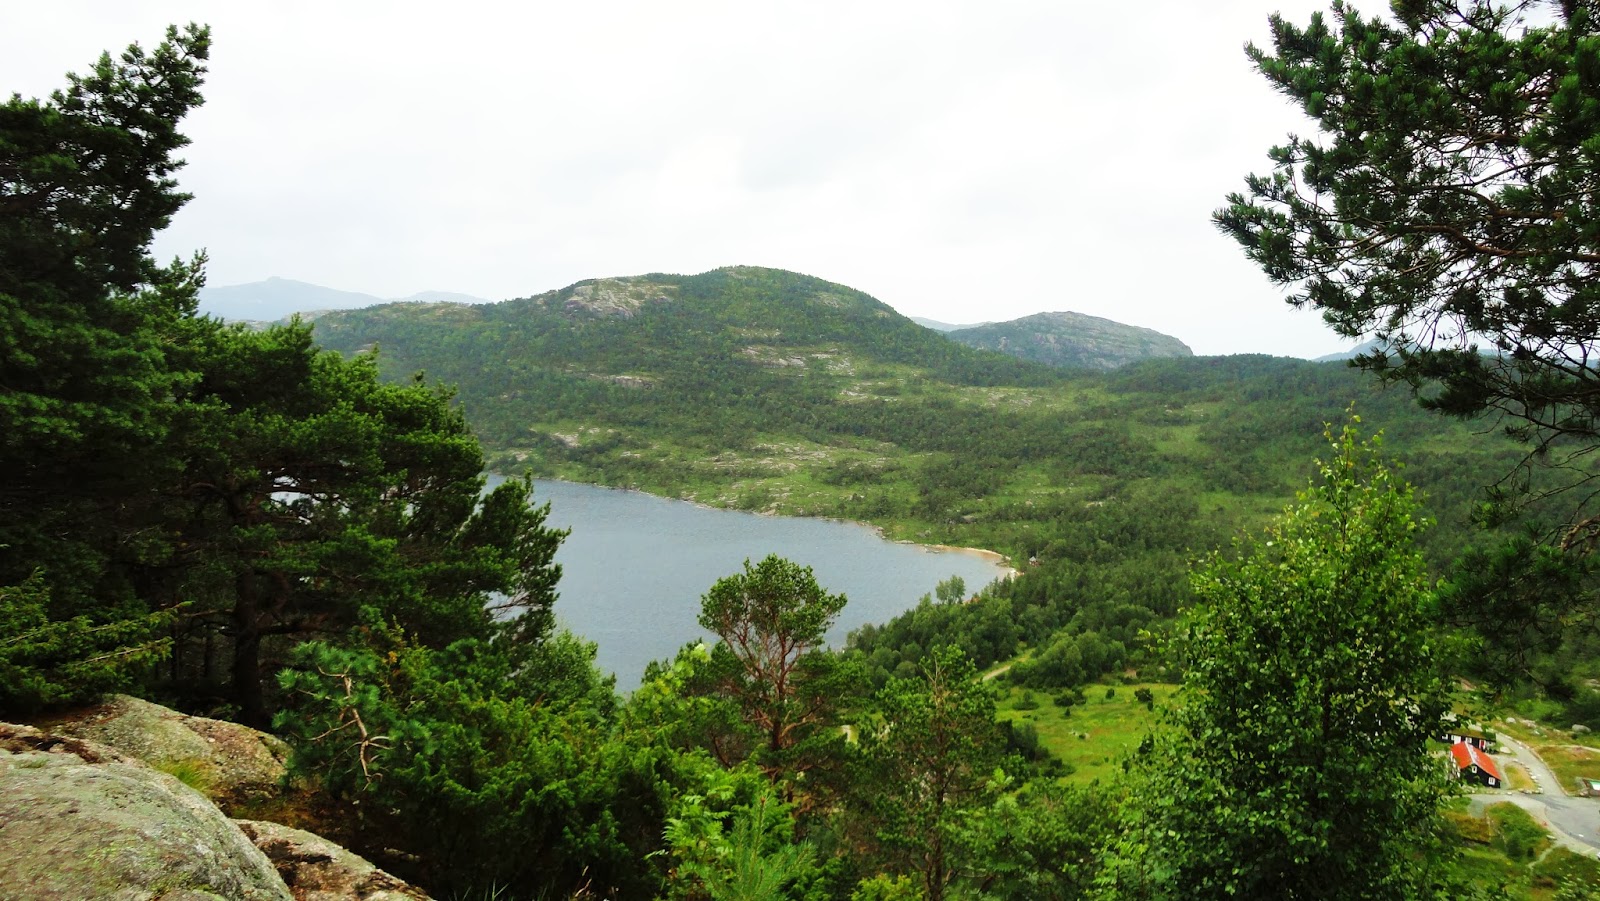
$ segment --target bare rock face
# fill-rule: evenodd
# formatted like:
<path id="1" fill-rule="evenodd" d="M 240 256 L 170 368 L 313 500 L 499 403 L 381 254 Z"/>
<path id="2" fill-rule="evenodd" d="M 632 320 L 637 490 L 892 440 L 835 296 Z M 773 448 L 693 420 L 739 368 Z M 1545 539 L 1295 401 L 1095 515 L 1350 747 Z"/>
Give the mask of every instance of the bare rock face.
<path id="1" fill-rule="evenodd" d="M 237 820 L 238 826 L 272 862 L 297 901 L 426 901 L 428 895 L 380 869 L 363 858 L 313 833 L 266 821 Z"/>
<path id="2" fill-rule="evenodd" d="M 51 728 L 54 733 L 101 743 L 168 773 L 179 767 L 188 767 L 211 798 L 227 800 L 272 796 L 281 786 L 290 749 L 280 739 L 235 723 L 182 714 L 164 707 L 125 695 L 110 695 L 99 704 Z"/>
<path id="3" fill-rule="evenodd" d="M 670 302 L 674 287 L 656 284 L 643 277 L 606 278 L 582 282 L 565 289 L 540 295 L 536 299 L 552 310 L 558 307 L 569 316 L 586 317 L 632 319 L 644 306 Z"/>
<path id="4" fill-rule="evenodd" d="M 244 901 L 291 901 L 292 897 L 269 859 L 205 797 L 177 780 L 97 743 L 0 722 L 0 893 L 9 901 L 77 901 L 90 898 L 117 901 L 195 901 L 217 899 Z"/>

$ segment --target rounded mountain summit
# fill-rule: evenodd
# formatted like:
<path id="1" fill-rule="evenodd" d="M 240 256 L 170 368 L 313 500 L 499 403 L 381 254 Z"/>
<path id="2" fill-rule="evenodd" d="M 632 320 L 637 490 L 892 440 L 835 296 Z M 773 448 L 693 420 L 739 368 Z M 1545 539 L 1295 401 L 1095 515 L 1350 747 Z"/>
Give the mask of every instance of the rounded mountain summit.
<path id="1" fill-rule="evenodd" d="M 1060 368 L 1110 370 L 1149 358 L 1194 356 L 1191 348 L 1176 338 L 1151 329 L 1127 325 L 1103 318 L 1072 312 L 1045 312 L 1010 321 L 957 329 L 945 333 L 949 339 L 975 348 L 993 350 L 1023 359 Z"/>

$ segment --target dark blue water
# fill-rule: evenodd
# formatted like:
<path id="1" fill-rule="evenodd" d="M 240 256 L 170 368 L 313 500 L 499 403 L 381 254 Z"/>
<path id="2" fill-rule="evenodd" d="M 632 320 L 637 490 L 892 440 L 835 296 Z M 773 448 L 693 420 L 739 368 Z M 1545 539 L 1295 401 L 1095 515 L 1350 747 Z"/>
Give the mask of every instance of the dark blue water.
<path id="1" fill-rule="evenodd" d="M 740 571 L 746 558 L 755 563 L 771 552 L 812 568 L 820 584 L 831 593 L 844 593 L 849 601 L 827 638 L 841 647 L 849 631 L 867 623 L 881 623 L 909 608 L 952 574 L 964 578 L 969 595 L 1006 572 L 999 564 L 977 555 L 885 541 L 867 526 L 825 520 L 768 516 L 712 509 L 637 492 L 542 480 L 536 482 L 535 502 L 551 502 L 550 525 L 572 530 L 556 557 L 563 569 L 555 611 L 561 624 L 598 644 L 597 665 L 617 675 L 619 691 L 636 687 L 649 660 L 670 658 L 683 643 L 707 636 L 696 622 L 701 597 L 717 579 Z"/>

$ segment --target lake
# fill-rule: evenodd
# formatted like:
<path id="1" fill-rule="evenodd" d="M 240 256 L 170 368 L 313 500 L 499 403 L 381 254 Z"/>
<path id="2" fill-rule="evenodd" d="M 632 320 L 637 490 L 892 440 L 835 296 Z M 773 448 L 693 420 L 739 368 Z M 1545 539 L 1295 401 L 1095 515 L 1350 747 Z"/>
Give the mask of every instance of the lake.
<path id="1" fill-rule="evenodd" d="M 708 636 L 696 623 L 701 597 L 718 578 L 739 572 L 746 558 L 755 563 L 772 552 L 813 569 L 819 583 L 830 593 L 844 593 L 849 601 L 827 638 L 833 646 L 842 646 L 849 631 L 867 623 L 882 623 L 911 607 L 941 581 L 958 574 L 965 581 L 969 595 L 1008 571 L 1000 563 L 977 554 L 887 541 L 867 526 L 829 520 L 772 516 L 720 510 L 636 492 L 573 483 L 536 480 L 535 502 L 551 502 L 550 526 L 572 529 L 556 557 L 563 569 L 555 612 L 562 625 L 598 644 L 597 666 L 616 675 L 618 689 L 627 692 L 637 685 L 649 660 L 671 658 L 685 642 Z"/>

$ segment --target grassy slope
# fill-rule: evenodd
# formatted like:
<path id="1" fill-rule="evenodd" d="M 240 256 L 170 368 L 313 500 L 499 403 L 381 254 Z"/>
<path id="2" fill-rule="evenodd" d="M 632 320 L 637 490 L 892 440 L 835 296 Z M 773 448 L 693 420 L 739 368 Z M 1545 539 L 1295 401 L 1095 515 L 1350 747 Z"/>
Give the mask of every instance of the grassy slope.
<path id="1" fill-rule="evenodd" d="M 1515 738 L 1534 750 L 1550 768 L 1560 781 L 1559 792 L 1573 794 L 1578 778 L 1600 780 L 1600 749 L 1584 744 L 1585 740 L 1592 740 L 1594 735 L 1583 736 L 1550 726 L 1533 724 L 1525 714 L 1513 717 L 1518 722 L 1512 723 L 1505 719 L 1495 720 L 1493 726 L 1496 731 Z M 1553 787 L 1545 787 L 1545 791 L 1555 791 Z"/>
<path id="2" fill-rule="evenodd" d="M 1152 692 L 1157 710 L 1170 699 L 1177 686 L 1155 683 L 1138 683 L 1125 685 L 1088 685 L 1084 687 L 1085 700 L 1069 708 L 1055 706 L 1049 692 L 1032 692 L 1039 705 L 1036 709 L 1018 709 L 1017 704 L 1023 696 L 1023 689 L 1011 685 L 1001 695 L 998 705 L 999 720 L 1031 723 L 1037 731 L 1041 744 L 1074 767 L 1074 772 L 1064 781 L 1083 785 L 1112 779 L 1122 773 L 1122 762 L 1156 726 L 1158 715 L 1134 698 L 1137 689 L 1146 688 Z"/>

